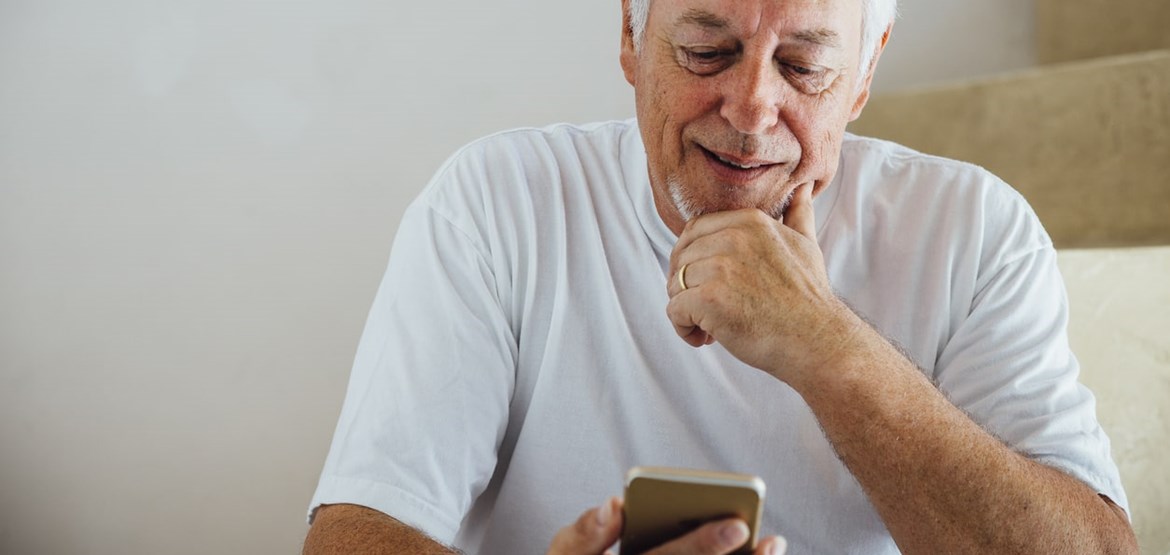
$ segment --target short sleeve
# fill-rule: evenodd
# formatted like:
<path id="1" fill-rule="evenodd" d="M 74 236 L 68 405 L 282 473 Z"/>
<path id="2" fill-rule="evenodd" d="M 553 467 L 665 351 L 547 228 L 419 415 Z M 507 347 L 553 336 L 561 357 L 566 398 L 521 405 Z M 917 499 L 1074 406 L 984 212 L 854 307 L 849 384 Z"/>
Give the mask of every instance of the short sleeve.
<path id="1" fill-rule="evenodd" d="M 310 506 L 309 519 L 321 504 L 348 503 L 371 507 L 419 529 L 443 543 L 450 544 L 474 500 L 486 488 L 496 465 L 497 451 L 505 431 L 515 375 L 516 342 L 498 298 L 485 244 L 458 224 L 460 217 L 427 201 L 434 197 L 424 194 L 406 211 L 395 239 L 389 264 L 376 296 L 354 362 L 344 404 L 320 481 Z M 442 171 L 429 190 L 444 186 Z"/>
<path id="2" fill-rule="evenodd" d="M 1110 455 L 1110 442 L 1097 421 L 1095 401 L 1091 392 L 1077 381 L 1079 367 L 1067 340 L 1068 301 L 1056 261 L 1056 251 L 1048 244 L 1006 259 L 979 277 L 970 312 L 950 338 L 936 363 L 935 374 L 940 390 L 984 428 L 1019 453 L 1060 470 L 1080 480 L 1128 510 L 1117 468 Z"/>

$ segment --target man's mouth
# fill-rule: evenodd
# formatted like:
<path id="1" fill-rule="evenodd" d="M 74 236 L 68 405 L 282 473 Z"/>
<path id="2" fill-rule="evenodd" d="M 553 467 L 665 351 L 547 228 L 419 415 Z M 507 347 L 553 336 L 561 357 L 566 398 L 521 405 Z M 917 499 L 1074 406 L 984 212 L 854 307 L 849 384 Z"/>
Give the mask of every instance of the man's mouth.
<path id="1" fill-rule="evenodd" d="M 713 168 L 720 176 L 733 182 L 745 184 L 766 172 L 780 163 L 756 158 L 746 158 L 710 150 L 700 145 L 699 148 L 711 164 Z"/>
<path id="2" fill-rule="evenodd" d="M 714 157 L 720 162 L 731 167 L 741 169 L 754 169 L 765 166 L 774 164 L 771 162 L 755 160 L 751 160 L 744 162 L 737 161 L 736 159 L 707 150 L 707 153 Z"/>

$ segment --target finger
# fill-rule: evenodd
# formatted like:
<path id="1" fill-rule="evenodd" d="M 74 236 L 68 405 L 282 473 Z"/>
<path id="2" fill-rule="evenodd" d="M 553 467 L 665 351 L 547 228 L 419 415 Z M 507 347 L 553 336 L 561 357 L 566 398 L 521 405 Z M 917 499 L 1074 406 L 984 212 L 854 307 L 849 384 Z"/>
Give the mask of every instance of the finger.
<path id="1" fill-rule="evenodd" d="M 701 238 L 724 229 L 750 221 L 754 218 L 771 219 L 760 210 L 752 208 L 730 211 L 708 213 L 689 220 L 680 235 L 671 255 L 671 271 L 676 272 L 681 263 L 679 259 L 679 254 L 687 250 L 693 243 Z"/>
<path id="2" fill-rule="evenodd" d="M 715 340 L 710 334 L 698 327 L 694 326 L 687 328 L 683 328 L 675 326 L 676 332 L 686 343 L 696 348 L 712 344 Z"/>
<path id="3" fill-rule="evenodd" d="M 693 347 L 700 347 L 714 343 L 716 339 L 708 327 L 704 325 L 704 316 L 709 309 L 704 300 L 704 287 L 709 288 L 713 285 L 704 285 L 704 281 L 711 278 L 711 268 L 718 267 L 712 260 L 708 259 L 686 265 L 684 277 L 688 286 L 684 291 L 676 278 L 668 288 L 670 296 L 667 306 L 667 315 L 675 329 L 677 335 Z"/>
<path id="4" fill-rule="evenodd" d="M 667 281 L 667 289 L 668 297 L 672 298 L 677 295 L 687 290 L 693 289 L 697 287 L 702 283 L 701 276 L 705 262 L 701 258 L 697 259 L 694 254 L 685 254 L 684 256 L 688 261 L 681 264 L 678 267 Z"/>
<path id="5" fill-rule="evenodd" d="M 754 552 L 754 555 L 784 555 L 787 550 L 787 542 L 782 536 L 771 536 L 761 541 Z"/>
<path id="6" fill-rule="evenodd" d="M 701 329 L 690 315 L 677 309 L 675 300 L 677 296 L 690 290 L 695 286 L 693 268 L 688 264 L 682 264 L 667 281 L 667 292 L 670 299 L 667 306 L 667 315 L 671 322 L 677 335 L 693 347 L 703 346 L 708 340 L 707 334 Z M 672 256 L 672 261 L 676 259 L 678 250 Z"/>
<path id="7" fill-rule="evenodd" d="M 671 298 L 667 305 L 667 315 L 675 329 L 677 335 L 693 347 L 698 347 L 708 344 L 714 340 L 708 331 L 703 327 L 699 310 L 699 297 L 700 293 L 694 286 L 677 294 Z"/>
<path id="8" fill-rule="evenodd" d="M 561 529 L 554 537 L 548 551 L 548 555 L 598 555 L 617 541 L 622 526 L 621 501 L 617 498 L 610 498 L 598 507 L 586 511 L 572 524 Z"/>
<path id="9" fill-rule="evenodd" d="M 732 244 L 735 239 L 728 236 L 731 234 L 718 234 L 705 237 L 693 243 L 691 248 L 679 256 L 680 265 L 667 281 L 667 289 L 668 297 L 672 298 L 682 292 L 698 288 L 709 282 L 725 281 L 729 274 L 737 265 L 737 259 L 746 249 L 736 249 Z"/>
<path id="10" fill-rule="evenodd" d="M 784 225 L 811 239 L 816 242 L 816 230 L 815 213 L 812 201 L 812 184 L 806 184 L 798 187 L 782 219 Z"/>
<path id="11" fill-rule="evenodd" d="M 733 552 L 748 541 L 750 532 L 746 524 L 741 519 L 728 519 L 707 524 L 681 537 L 650 551 L 645 555 L 722 555 Z"/>
<path id="12" fill-rule="evenodd" d="M 700 347 L 711 343 L 715 340 L 711 335 L 699 326 L 690 315 L 682 312 L 677 313 L 673 312 L 678 308 L 672 308 L 669 303 L 667 309 L 667 314 L 678 336 L 693 347 Z M 675 303 L 672 299 L 671 303 Z"/>

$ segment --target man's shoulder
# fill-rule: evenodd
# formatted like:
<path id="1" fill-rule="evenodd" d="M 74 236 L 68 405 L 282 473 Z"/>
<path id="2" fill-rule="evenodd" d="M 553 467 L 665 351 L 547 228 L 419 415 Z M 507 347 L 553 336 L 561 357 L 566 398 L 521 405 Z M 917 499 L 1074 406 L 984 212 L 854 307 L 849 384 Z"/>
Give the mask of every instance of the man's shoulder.
<path id="1" fill-rule="evenodd" d="M 994 181 L 1000 180 L 992 173 L 976 164 L 925 153 L 892 141 L 846 133 L 842 148 L 842 163 L 875 169 L 883 169 L 888 173 L 899 174 L 920 170 L 969 175 L 974 178 L 979 178 Z"/>
<path id="2" fill-rule="evenodd" d="M 600 182 L 611 184 L 620 183 L 624 174 L 622 168 L 638 136 L 635 120 L 577 124 L 561 123 L 540 127 L 514 128 L 490 134 L 472 141 L 455 151 L 440 167 L 423 193 L 424 198 L 450 194 L 478 196 L 486 192 L 495 195 L 520 194 L 528 195 L 538 190 L 556 189 L 569 183 L 593 186 Z"/>
<path id="3" fill-rule="evenodd" d="M 456 152 L 452 159 L 457 159 L 467 154 L 476 155 L 523 157 L 529 154 L 551 151 L 560 155 L 580 155 L 610 147 L 617 148 L 626 134 L 632 130 L 637 133 L 635 120 L 612 120 L 584 124 L 558 123 L 540 127 L 525 127 L 513 128 L 493 133 L 474 140 Z"/>
<path id="4" fill-rule="evenodd" d="M 866 196 L 917 197 L 920 201 L 924 196 L 940 200 L 947 199 L 957 202 L 969 202 L 979 199 L 995 203 L 1028 204 L 1018 192 L 992 172 L 976 164 L 925 153 L 888 140 L 846 134 L 841 151 L 841 171 L 858 193 Z"/>
<path id="5" fill-rule="evenodd" d="M 628 149 L 630 132 L 637 133 L 636 123 L 631 120 L 577 124 L 561 123 L 540 127 L 515 128 L 493 133 L 471 141 L 454 152 L 438 169 L 424 195 L 436 189 L 500 186 L 505 183 L 548 186 L 573 173 L 562 171 L 569 167 L 578 168 L 587 176 L 616 173 L 623 157 L 623 149 Z M 520 190 L 525 187 L 509 187 Z"/>
<path id="6" fill-rule="evenodd" d="M 841 200 L 836 203 L 836 215 L 855 222 L 898 227 L 875 231 L 875 235 L 888 234 L 892 236 L 920 235 L 957 243 L 980 241 L 998 245 L 1009 254 L 1049 247 L 1051 241 L 1028 202 L 1020 193 L 990 171 L 975 164 L 924 153 L 890 141 L 847 134 L 843 143 L 840 170 Z"/>
<path id="7" fill-rule="evenodd" d="M 560 123 L 543 127 L 514 128 L 490 134 L 474 140 L 455 151 L 439 168 L 413 204 L 444 214 L 450 220 L 485 218 L 488 212 L 499 218 L 536 218 L 535 212 L 563 211 L 563 206 L 575 204 L 571 201 L 600 188 L 619 189 L 625 186 L 627 169 L 632 163 L 627 157 L 637 137 L 636 121 L 631 120 L 576 124 Z M 607 198 L 623 198 L 617 194 Z"/>

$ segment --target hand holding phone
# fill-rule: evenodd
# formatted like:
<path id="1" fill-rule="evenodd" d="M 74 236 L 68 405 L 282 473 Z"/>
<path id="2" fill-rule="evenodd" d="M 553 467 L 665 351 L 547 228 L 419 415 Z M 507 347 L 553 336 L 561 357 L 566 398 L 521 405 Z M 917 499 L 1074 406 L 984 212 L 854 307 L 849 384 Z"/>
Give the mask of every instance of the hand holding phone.
<path id="1" fill-rule="evenodd" d="M 650 550 L 681 536 L 709 522 L 733 517 L 743 520 L 749 527 L 749 539 L 735 554 L 750 554 L 757 545 L 759 524 L 762 513 L 765 485 L 760 478 L 748 475 L 657 467 L 634 467 L 627 475 L 624 511 L 624 525 L 621 537 L 621 555 L 631 555 Z"/>

